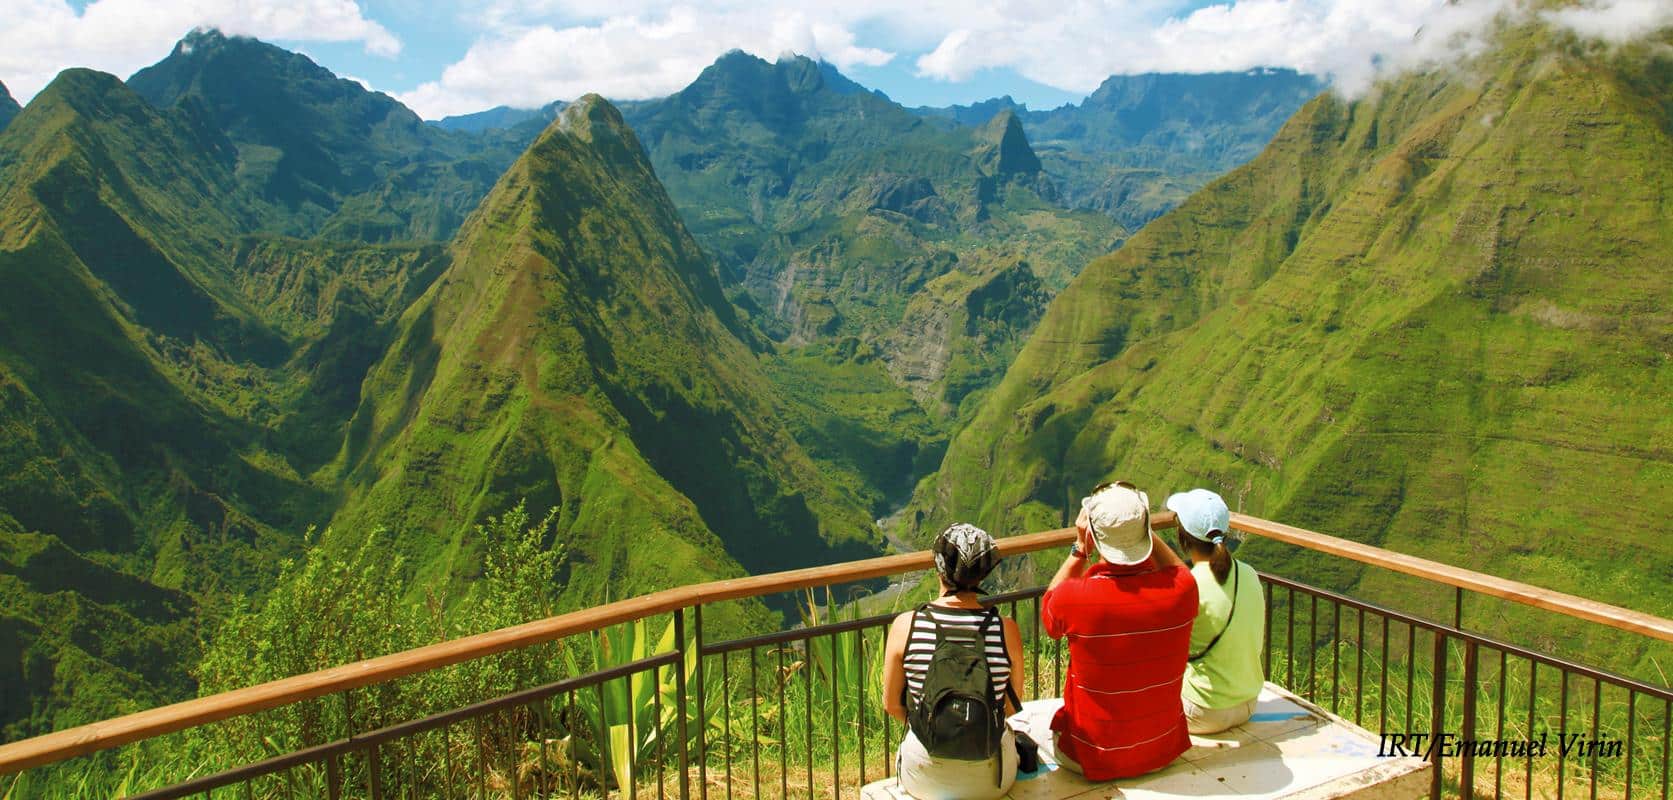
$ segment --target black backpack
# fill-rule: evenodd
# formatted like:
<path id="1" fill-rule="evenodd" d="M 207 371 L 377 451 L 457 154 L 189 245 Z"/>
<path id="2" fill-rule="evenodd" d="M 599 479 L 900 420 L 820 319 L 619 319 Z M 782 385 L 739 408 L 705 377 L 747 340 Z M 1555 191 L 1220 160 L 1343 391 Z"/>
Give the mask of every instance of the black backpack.
<path id="1" fill-rule="evenodd" d="M 931 661 L 925 675 L 922 701 L 913 705 L 908 691 L 908 719 L 910 729 L 931 757 L 967 761 L 985 761 L 998 753 L 1005 723 L 1004 700 L 994 696 L 991 673 L 986 656 L 987 628 L 1000 622 L 997 609 L 988 608 L 972 638 L 964 632 L 944 629 L 932 613 L 927 615 L 935 630 L 936 641 Z M 926 606 L 920 606 L 916 613 L 926 614 Z"/>

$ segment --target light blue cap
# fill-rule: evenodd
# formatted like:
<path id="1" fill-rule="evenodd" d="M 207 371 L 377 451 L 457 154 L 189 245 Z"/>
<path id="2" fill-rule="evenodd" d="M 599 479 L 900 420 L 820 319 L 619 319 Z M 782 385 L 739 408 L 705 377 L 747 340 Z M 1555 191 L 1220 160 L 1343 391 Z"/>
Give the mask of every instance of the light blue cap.
<path id="1" fill-rule="evenodd" d="M 1165 507 L 1176 513 L 1180 526 L 1195 539 L 1206 542 L 1210 541 L 1211 531 L 1218 531 L 1229 538 L 1231 533 L 1228 507 L 1220 495 L 1207 489 L 1197 488 L 1189 491 L 1170 495 L 1165 502 Z"/>

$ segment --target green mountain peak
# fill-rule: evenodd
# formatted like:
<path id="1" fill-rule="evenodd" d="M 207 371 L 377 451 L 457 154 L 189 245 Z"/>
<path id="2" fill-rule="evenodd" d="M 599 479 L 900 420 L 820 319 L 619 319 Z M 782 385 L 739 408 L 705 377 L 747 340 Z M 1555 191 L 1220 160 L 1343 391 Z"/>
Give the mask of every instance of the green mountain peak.
<path id="1" fill-rule="evenodd" d="M 1006 108 L 995 115 L 979 132 L 978 139 L 984 143 L 976 157 L 982 170 L 989 175 L 1004 177 L 1037 173 L 1041 170 L 1041 162 L 1029 143 L 1020 118 L 1013 110 Z"/>
<path id="2" fill-rule="evenodd" d="M 224 35 L 214 29 L 199 29 L 185 36 L 165 59 L 134 74 L 127 83 L 159 109 L 186 103 L 198 106 L 206 123 L 236 145 L 239 178 L 254 194 L 275 207 L 278 233 L 360 240 L 443 240 L 449 237 L 516 153 L 512 144 L 474 140 L 427 124 L 395 99 L 333 74 L 305 56 L 250 38 Z"/>

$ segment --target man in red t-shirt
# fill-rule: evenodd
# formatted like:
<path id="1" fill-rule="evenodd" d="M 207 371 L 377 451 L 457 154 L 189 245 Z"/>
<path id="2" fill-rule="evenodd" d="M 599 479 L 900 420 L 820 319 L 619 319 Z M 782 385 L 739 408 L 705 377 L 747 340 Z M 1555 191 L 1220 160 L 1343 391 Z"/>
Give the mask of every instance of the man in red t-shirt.
<path id="1" fill-rule="evenodd" d="M 1180 558 L 1149 529 L 1148 497 L 1130 484 L 1119 482 L 1100 486 L 1084 500 L 1077 524 L 1080 536 L 1043 596 L 1042 615 L 1045 631 L 1054 638 L 1069 636 L 1070 663 L 1064 687 L 1064 703 L 1051 722 L 1059 763 L 1096 781 L 1135 776 L 1163 767 L 1191 747 L 1179 694 L 1198 602 L 1195 580 Z M 1087 566 L 1094 547 L 1103 563 Z"/>

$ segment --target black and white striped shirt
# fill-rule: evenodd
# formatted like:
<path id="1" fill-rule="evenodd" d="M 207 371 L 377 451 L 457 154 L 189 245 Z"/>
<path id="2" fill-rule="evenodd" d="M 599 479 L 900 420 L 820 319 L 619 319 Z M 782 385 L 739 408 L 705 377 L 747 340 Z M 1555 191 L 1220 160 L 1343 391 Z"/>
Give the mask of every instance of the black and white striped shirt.
<path id="1" fill-rule="evenodd" d="M 973 642 L 983 618 L 988 612 L 984 609 L 962 609 L 931 605 L 920 611 L 914 612 L 913 622 L 903 659 L 907 688 L 913 703 L 922 702 L 925 677 L 935 649 L 936 641 L 935 622 L 939 624 L 947 635 Z M 985 650 L 995 698 L 1003 698 L 1010 674 L 1010 666 L 1007 658 L 1003 619 L 996 617 L 986 628 Z"/>

